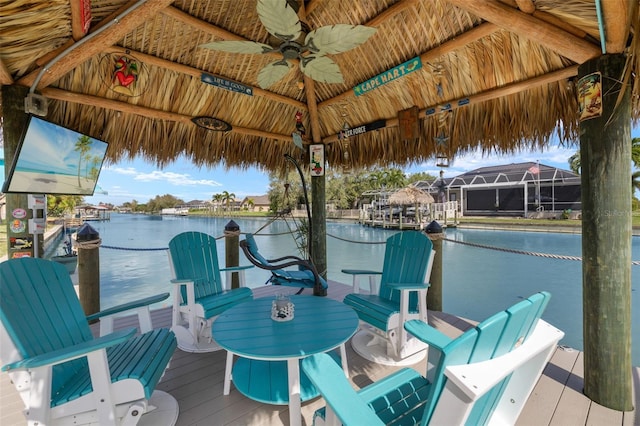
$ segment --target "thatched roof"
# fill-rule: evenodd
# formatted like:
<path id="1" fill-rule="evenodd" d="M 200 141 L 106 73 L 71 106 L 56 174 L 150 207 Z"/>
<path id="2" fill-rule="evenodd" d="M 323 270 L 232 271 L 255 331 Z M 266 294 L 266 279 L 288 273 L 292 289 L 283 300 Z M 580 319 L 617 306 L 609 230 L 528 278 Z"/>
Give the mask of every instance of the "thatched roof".
<path id="1" fill-rule="evenodd" d="M 48 99 L 48 119 L 110 142 L 109 159 L 113 161 L 139 155 L 165 166 L 182 154 L 198 165 L 254 166 L 274 171 L 285 167 L 284 153 L 299 157 L 302 152 L 292 141 L 296 112 L 301 111 L 307 142 L 325 143 L 328 167 L 409 165 L 477 149 L 502 152 L 546 146 L 553 135 L 567 143 L 577 140 L 578 108 L 575 82 L 579 64 L 602 54 L 596 2 L 589 0 L 311 0 L 297 12 L 311 29 L 338 24 L 364 25 L 376 28 L 376 33 L 356 48 L 329 56 L 340 67 L 345 83 L 323 83 L 304 78 L 297 65 L 267 90 L 257 87 L 257 73 L 279 55 L 227 53 L 199 47 L 204 43 L 222 40 L 250 40 L 268 44 L 274 42 L 256 13 L 256 0 L 149 0 L 141 3 L 128 0 L 51 0 L 44 2 L 0 0 L 0 84 L 32 87 Z M 604 1 L 602 23 L 607 33 L 607 53 L 631 49 L 628 71 L 633 85 L 633 119 L 640 117 L 638 73 L 640 61 L 640 45 L 633 36 L 638 30 L 638 1 Z M 134 61 L 137 71 L 136 86 L 124 94 L 113 85 L 119 59 Z M 407 62 L 416 58 L 422 62 L 414 71 L 375 88 L 367 82 Z M 418 133 L 401 136 L 398 112 L 416 107 L 418 114 Z M 197 116 L 213 117 L 232 125 L 232 130 L 224 132 L 207 130 L 190 121 Z M 340 140 L 338 134 L 346 125 L 350 130 L 373 122 L 383 127 Z M 238 83 L 232 91 L 203 82 L 202 73 Z M 78 4 L 91 3 L 89 35 L 83 34 Z M 353 88 L 373 89 L 357 96 Z M 403 74 L 414 65 L 396 72 Z"/>
<path id="2" fill-rule="evenodd" d="M 389 196 L 389 203 L 396 205 L 405 205 L 428 204 L 434 202 L 434 198 L 430 194 L 419 189 L 415 187 L 410 186 L 400 189 Z"/>

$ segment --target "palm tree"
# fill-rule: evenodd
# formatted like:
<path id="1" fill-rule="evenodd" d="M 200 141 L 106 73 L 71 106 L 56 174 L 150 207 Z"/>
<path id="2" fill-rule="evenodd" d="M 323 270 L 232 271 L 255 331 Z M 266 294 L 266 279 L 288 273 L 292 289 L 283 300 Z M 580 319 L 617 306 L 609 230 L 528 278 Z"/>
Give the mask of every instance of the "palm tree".
<path id="1" fill-rule="evenodd" d="M 388 169 L 387 176 L 387 185 L 391 188 L 399 188 L 403 187 L 406 183 L 407 179 L 404 173 L 401 169 L 396 168 Z"/>
<path id="2" fill-rule="evenodd" d="M 82 187 L 80 179 L 80 175 L 81 165 L 82 159 L 86 157 L 87 153 L 90 151 L 92 142 L 90 138 L 85 135 L 81 135 L 76 142 L 74 150 L 79 153 L 78 160 L 78 185 L 80 188 Z"/>
<path id="3" fill-rule="evenodd" d="M 640 169 L 640 138 L 632 138 L 632 146 L 631 157 L 633 164 L 634 168 Z M 580 151 L 576 151 L 568 160 L 570 169 L 577 174 L 581 174 L 581 166 Z M 636 190 L 640 190 L 640 170 L 633 172 L 631 179 L 632 192 L 635 192 Z"/>
<path id="4" fill-rule="evenodd" d="M 571 171 L 572 171 L 576 174 L 581 174 L 581 164 L 580 151 L 578 151 L 572 155 L 568 160 L 569 166 Z"/>
<path id="5" fill-rule="evenodd" d="M 223 201 L 223 194 L 219 193 L 213 195 L 212 199 L 214 202 L 216 210 L 217 209 L 219 208 Z M 215 215 L 215 210 L 214 213 Z"/>
<path id="6" fill-rule="evenodd" d="M 230 193 L 227 191 L 223 191 L 221 201 L 226 204 L 226 210 L 229 211 L 230 209 L 230 202 L 234 200 L 235 199 L 235 195 L 234 193 Z"/>

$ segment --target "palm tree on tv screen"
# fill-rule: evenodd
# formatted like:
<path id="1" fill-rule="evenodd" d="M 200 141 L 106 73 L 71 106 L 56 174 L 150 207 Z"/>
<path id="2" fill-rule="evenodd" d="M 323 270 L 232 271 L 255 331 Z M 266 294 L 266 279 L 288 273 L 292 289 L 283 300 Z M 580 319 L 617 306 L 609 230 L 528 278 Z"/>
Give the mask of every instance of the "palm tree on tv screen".
<path id="1" fill-rule="evenodd" d="M 82 159 L 85 158 L 86 154 L 90 151 L 92 143 L 90 138 L 85 135 L 81 135 L 76 142 L 74 150 L 79 153 L 78 160 L 78 175 L 77 173 L 78 181 L 78 187 L 82 188 L 80 177 L 81 165 Z"/>

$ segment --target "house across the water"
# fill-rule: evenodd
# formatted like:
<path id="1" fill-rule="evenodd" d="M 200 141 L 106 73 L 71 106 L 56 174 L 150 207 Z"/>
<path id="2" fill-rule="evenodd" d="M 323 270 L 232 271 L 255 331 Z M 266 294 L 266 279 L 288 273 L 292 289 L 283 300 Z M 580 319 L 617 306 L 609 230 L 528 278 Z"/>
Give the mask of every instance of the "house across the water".
<path id="1" fill-rule="evenodd" d="M 512 164 L 479 168 L 451 178 L 440 177 L 432 181 L 418 182 L 417 187 L 432 194 L 437 203 L 452 201 L 457 202 L 460 216 L 507 216 L 551 218 L 562 217 L 578 217 L 581 213 L 581 176 L 570 171 L 532 162 Z"/>
<path id="2" fill-rule="evenodd" d="M 164 208 L 161 210 L 161 214 L 164 215 L 183 216 L 187 216 L 189 211 L 187 207 L 178 207 L 176 208 Z"/>

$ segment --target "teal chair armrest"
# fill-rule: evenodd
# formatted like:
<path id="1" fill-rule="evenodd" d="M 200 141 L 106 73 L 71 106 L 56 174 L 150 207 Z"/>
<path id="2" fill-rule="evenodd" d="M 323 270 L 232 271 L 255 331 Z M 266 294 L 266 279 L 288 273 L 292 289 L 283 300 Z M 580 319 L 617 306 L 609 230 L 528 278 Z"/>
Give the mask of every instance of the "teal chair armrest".
<path id="1" fill-rule="evenodd" d="M 375 276 L 382 276 L 382 271 L 365 270 L 357 269 L 342 269 L 341 272 L 352 276 L 352 282 L 353 292 L 356 294 L 360 293 L 360 286 L 358 280 L 358 276 L 369 276 L 369 292 L 372 294 L 376 292 Z"/>
<path id="2" fill-rule="evenodd" d="M 355 425 L 359 424 L 372 426 L 384 424 L 352 387 L 346 378 L 344 372 L 332 358 L 326 352 L 310 356 L 302 360 L 302 368 L 304 372 L 324 398 L 328 406 L 326 416 L 327 424 L 332 424 L 330 416 L 334 415 L 345 425 Z"/>
<path id="3" fill-rule="evenodd" d="M 100 335 L 104 336 L 113 332 L 114 328 L 113 323 L 115 316 L 124 313 L 131 311 L 135 311 L 138 316 L 138 320 L 141 334 L 147 332 L 153 329 L 150 312 L 150 305 L 168 299 L 170 293 L 159 294 L 127 303 L 115 306 L 87 316 L 87 321 L 91 322 L 100 319 Z"/>
<path id="4" fill-rule="evenodd" d="M 428 345 L 441 351 L 450 343 L 454 340 L 441 332 L 420 320 L 409 320 L 404 325 L 405 330 L 413 335 L 420 340 Z"/>
<path id="5" fill-rule="evenodd" d="M 24 369 L 35 368 L 50 365 L 57 364 L 79 358 L 92 352 L 116 345 L 124 342 L 131 338 L 136 332 L 135 328 L 132 328 L 119 331 L 93 340 L 80 343 L 75 345 L 39 355 L 34 357 L 28 358 L 8 364 L 2 367 L 2 371 L 8 371 L 14 369 Z"/>
<path id="6" fill-rule="evenodd" d="M 170 293 L 167 292 L 123 304 L 112 307 L 90 315 L 86 317 L 88 321 L 93 321 L 101 318 L 102 317 L 120 313 L 161 302 L 169 297 Z"/>
<path id="7" fill-rule="evenodd" d="M 188 278 L 190 279 L 171 279 L 170 282 L 174 284 L 181 285 L 191 283 L 195 281 L 195 279 Z"/>
<path id="8" fill-rule="evenodd" d="M 238 273 L 239 287 L 246 287 L 245 270 L 250 269 L 254 267 L 254 265 L 243 265 L 241 266 L 235 266 L 223 268 L 220 269 L 220 272 L 224 272 L 226 276 L 225 285 L 224 290 L 231 290 L 231 282 L 233 273 Z"/>
<path id="9" fill-rule="evenodd" d="M 341 272 L 346 274 L 353 275 L 382 275 L 381 271 L 366 270 L 352 269 L 342 269 Z"/>
<path id="10" fill-rule="evenodd" d="M 427 288 L 431 285 L 428 283 L 388 283 L 385 285 L 393 289 L 400 290 L 413 290 L 415 291 L 429 289 Z"/>
<path id="11" fill-rule="evenodd" d="M 252 265 L 243 265 L 241 266 L 237 266 L 222 268 L 221 267 L 220 272 L 238 272 L 253 268 L 255 267 Z"/>

